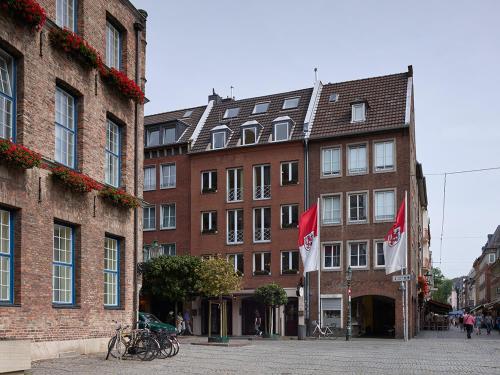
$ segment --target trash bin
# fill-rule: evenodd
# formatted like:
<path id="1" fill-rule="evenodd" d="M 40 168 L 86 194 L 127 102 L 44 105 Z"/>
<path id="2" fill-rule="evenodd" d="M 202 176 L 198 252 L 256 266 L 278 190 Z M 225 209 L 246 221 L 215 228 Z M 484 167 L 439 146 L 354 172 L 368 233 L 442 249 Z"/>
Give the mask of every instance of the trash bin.
<path id="1" fill-rule="evenodd" d="M 304 325 L 298 325 L 298 340 L 304 340 L 306 336 L 306 326 Z"/>

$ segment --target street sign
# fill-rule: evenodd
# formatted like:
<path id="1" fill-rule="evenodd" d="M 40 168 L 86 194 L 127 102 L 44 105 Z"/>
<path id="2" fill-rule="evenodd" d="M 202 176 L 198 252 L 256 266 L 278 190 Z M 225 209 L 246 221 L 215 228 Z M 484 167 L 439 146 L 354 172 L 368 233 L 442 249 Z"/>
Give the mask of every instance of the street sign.
<path id="1" fill-rule="evenodd" d="M 413 278 L 411 274 L 406 274 L 408 275 L 401 275 L 393 276 L 392 279 L 393 282 L 409 281 L 413 279 Z"/>

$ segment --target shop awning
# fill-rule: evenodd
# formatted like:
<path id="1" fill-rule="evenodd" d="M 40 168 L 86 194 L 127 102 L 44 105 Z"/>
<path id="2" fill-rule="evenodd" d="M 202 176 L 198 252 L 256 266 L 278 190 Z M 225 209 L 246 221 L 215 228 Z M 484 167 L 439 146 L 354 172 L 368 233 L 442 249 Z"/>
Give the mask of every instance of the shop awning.
<path id="1" fill-rule="evenodd" d="M 427 301 L 427 307 L 429 311 L 435 313 L 435 314 L 446 315 L 452 310 L 452 306 L 448 304 L 442 303 L 431 299 Z"/>

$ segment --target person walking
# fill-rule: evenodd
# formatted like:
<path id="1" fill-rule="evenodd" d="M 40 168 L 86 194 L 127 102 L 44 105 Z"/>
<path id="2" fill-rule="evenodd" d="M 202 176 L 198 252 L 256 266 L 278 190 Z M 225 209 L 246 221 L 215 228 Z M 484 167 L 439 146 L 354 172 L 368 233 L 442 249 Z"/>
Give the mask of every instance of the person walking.
<path id="1" fill-rule="evenodd" d="M 481 335 L 481 329 L 483 318 L 482 319 L 482 314 L 477 314 L 476 316 L 475 323 L 476 335 Z"/>
<path id="2" fill-rule="evenodd" d="M 486 324 L 487 335 L 490 335 L 493 327 L 493 319 L 491 315 L 489 314 L 484 318 L 485 326 Z"/>
<path id="3" fill-rule="evenodd" d="M 464 329 L 464 316 L 462 315 L 459 316 L 459 321 L 460 331 L 463 331 Z"/>
<path id="4" fill-rule="evenodd" d="M 193 335 L 191 325 L 191 319 L 189 310 L 185 310 L 184 313 L 184 319 L 186 334 L 189 335 Z"/>
<path id="5" fill-rule="evenodd" d="M 475 321 L 475 319 L 474 315 L 467 313 L 465 313 L 463 318 L 465 329 L 467 333 L 467 338 L 470 339 L 471 339 L 471 335 Z"/>
<path id="6" fill-rule="evenodd" d="M 259 311 L 257 310 L 255 310 L 255 318 L 254 322 L 255 334 L 257 336 L 261 336 L 262 334 L 262 332 L 260 328 L 262 322 Z"/>
<path id="7" fill-rule="evenodd" d="M 177 330 L 179 335 L 183 335 L 185 332 L 185 327 L 183 318 L 181 314 L 181 312 L 179 312 L 176 319 L 176 324 Z"/>

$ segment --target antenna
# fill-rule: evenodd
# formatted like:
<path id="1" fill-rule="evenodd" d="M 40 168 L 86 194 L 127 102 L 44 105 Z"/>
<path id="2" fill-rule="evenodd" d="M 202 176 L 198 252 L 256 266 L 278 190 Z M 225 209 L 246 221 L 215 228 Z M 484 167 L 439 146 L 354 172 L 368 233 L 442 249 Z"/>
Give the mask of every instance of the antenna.
<path id="1" fill-rule="evenodd" d="M 314 69 L 315 80 L 315 84 L 318 80 L 318 75 L 317 71 L 318 73 L 318 69 L 316 66 Z"/>
<path id="2" fill-rule="evenodd" d="M 230 97 L 232 98 L 230 99 L 234 99 L 233 90 L 234 92 L 234 86 L 231 85 L 230 87 L 231 93 Z"/>

